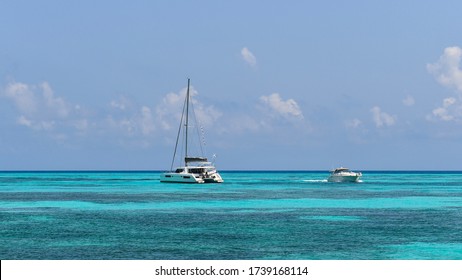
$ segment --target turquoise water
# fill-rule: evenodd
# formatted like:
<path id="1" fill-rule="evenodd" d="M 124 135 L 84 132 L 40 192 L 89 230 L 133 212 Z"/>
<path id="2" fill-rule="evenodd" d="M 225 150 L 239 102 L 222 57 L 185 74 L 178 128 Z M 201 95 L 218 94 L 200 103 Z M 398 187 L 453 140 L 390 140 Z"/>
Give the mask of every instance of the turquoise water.
<path id="1" fill-rule="evenodd" d="M 6 259 L 340 259 L 462 259 L 462 172 L 363 172 L 363 183 L 327 183 L 327 172 L 263 172 L 221 172 L 226 183 L 200 185 L 160 184 L 158 172 L 0 172 L 0 259 Z"/>

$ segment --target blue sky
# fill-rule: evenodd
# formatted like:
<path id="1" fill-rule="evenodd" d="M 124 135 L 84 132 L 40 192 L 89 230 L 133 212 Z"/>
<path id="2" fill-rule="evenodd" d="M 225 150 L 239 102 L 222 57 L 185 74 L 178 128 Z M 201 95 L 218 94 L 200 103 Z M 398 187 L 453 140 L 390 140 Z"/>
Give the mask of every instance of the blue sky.
<path id="1" fill-rule="evenodd" d="M 191 78 L 197 115 L 205 129 L 207 155 L 216 154 L 218 169 L 281 169 L 326 170 L 342 165 L 358 170 L 377 169 L 462 169 L 462 22 L 460 1 L 82 1 L 40 1 L 2 0 L 0 7 L 0 170 L 34 169 L 161 170 L 169 169 L 187 78 Z"/>

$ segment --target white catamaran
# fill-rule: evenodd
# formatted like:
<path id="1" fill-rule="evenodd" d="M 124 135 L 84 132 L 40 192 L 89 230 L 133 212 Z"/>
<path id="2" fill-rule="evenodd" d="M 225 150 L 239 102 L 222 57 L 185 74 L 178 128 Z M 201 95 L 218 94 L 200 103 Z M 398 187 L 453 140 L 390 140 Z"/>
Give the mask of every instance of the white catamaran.
<path id="1" fill-rule="evenodd" d="M 189 116 L 191 110 L 195 121 L 194 109 L 190 110 L 190 81 L 188 78 L 188 84 L 184 106 L 176 141 L 176 143 L 171 167 L 171 171 L 167 172 L 161 174 L 160 179 L 161 182 L 181 183 L 222 183 L 223 179 L 217 171 L 213 163 L 208 161 L 206 157 L 200 156 L 192 156 L 188 154 L 188 144 Z M 178 144 L 180 136 L 182 130 L 183 130 L 184 140 L 184 165 L 173 170 L 173 166 L 177 152 Z"/>

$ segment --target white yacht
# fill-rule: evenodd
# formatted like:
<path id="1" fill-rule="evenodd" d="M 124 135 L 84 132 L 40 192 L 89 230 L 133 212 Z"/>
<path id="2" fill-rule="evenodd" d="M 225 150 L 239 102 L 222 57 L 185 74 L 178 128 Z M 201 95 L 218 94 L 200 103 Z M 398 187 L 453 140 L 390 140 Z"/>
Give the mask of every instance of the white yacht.
<path id="1" fill-rule="evenodd" d="M 348 169 L 349 168 L 339 167 L 341 168 L 336 168 L 330 171 L 331 173 L 329 177 L 328 178 L 328 182 L 358 182 L 363 173 L 359 172 L 354 172 Z"/>
<path id="2" fill-rule="evenodd" d="M 189 118 L 190 110 L 195 118 L 192 119 L 196 120 L 193 108 L 190 109 L 190 81 L 188 78 L 188 84 L 183 112 L 178 133 L 171 167 L 171 171 L 160 174 L 160 182 L 183 183 L 221 183 L 224 181 L 216 169 L 213 163 L 207 160 L 207 158 L 202 156 L 192 156 L 188 154 L 188 131 L 190 127 Z M 184 136 L 183 143 L 184 141 L 184 165 L 173 170 L 173 166 L 177 152 L 179 139 L 181 134 Z M 183 129 L 183 135 L 181 132 Z"/>

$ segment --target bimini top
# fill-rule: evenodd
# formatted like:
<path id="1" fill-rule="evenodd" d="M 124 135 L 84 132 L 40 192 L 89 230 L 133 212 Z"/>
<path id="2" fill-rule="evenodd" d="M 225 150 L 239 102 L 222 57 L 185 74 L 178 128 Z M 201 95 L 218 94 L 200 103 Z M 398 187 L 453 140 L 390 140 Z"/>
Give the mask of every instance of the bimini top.
<path id="1" fill-rule="evenodd" d="M 186 157 L 185 160 L 186 163 L 195 162 L 207 162 L 207 158 L 203 157 Z"/>
<path id="2" fill-rule="evenodd" d="M 332 171 L 330 172 L 337 173 L 345 171 L 349 172 L 350 170 L 348 168 L 340 167 L 341 168 L 335 168 L 334 170 L 330 170 Z"/>

